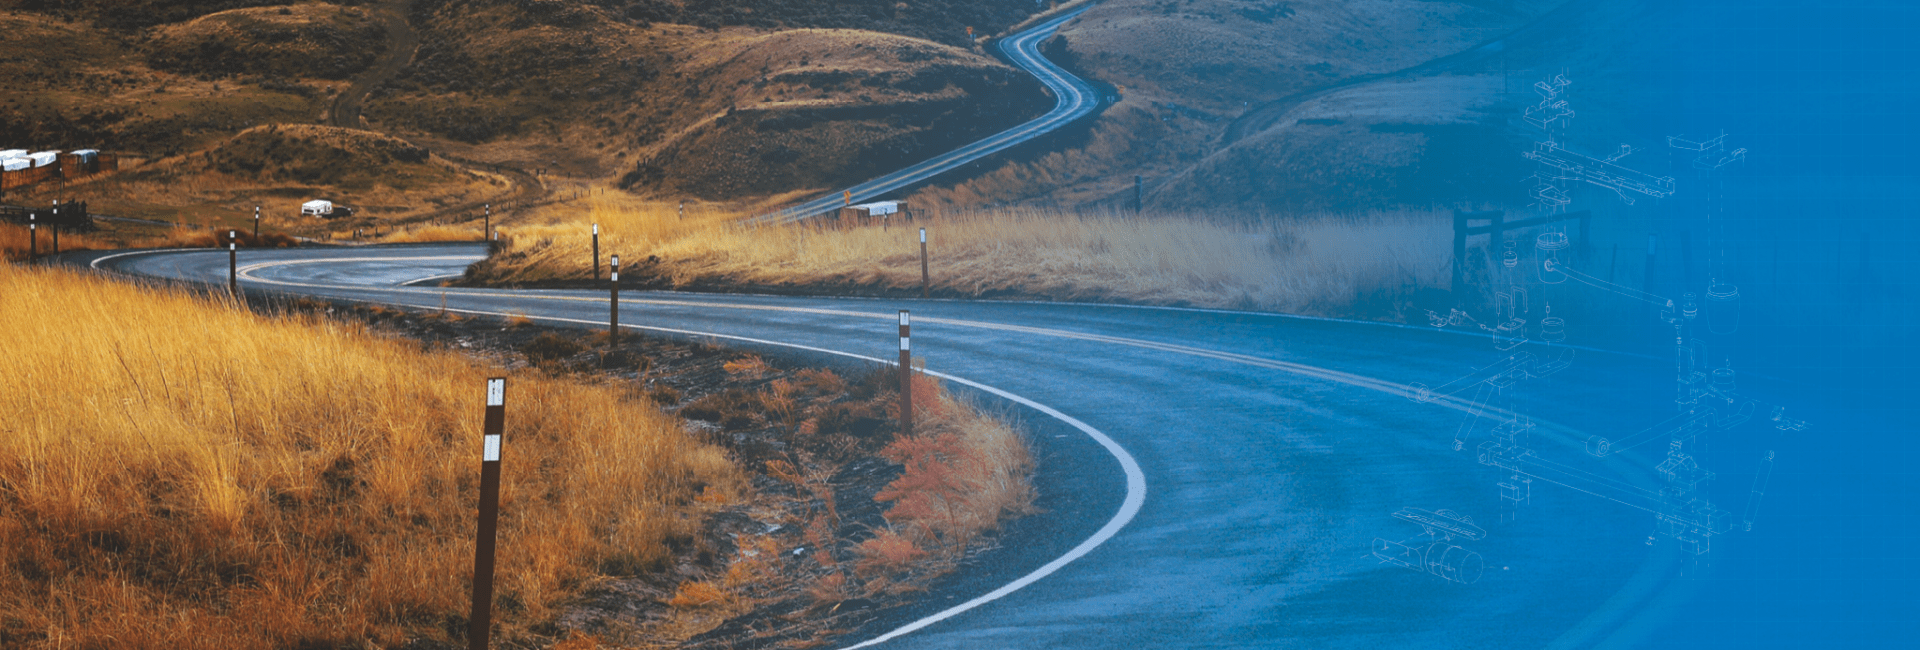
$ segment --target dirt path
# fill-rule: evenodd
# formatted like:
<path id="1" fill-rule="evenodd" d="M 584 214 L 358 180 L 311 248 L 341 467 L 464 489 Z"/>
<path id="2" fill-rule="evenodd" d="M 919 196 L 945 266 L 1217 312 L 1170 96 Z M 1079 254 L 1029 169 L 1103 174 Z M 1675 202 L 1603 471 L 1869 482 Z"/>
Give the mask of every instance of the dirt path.
<path id="1" fill-rule="evenodd" d="M 336 97 L 324 119 L 325 123 L 338 127 L 362 129 L 366 128 L 361 114 L 365 99 L 374 90 L 393 78 L 410 63 L 419 45 L 419 38 L 405 18 L 411 4 L 410 0 L 389 0 L 372 9 L 382 22 L 386 32 L 388 52 L 370 68 L 355 78 L 349 87 Z"/>

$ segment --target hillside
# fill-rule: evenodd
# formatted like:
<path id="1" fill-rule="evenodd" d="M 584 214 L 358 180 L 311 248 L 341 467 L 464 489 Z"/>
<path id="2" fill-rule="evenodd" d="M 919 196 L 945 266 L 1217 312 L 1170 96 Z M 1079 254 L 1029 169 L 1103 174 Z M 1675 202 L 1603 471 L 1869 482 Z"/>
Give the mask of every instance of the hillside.
<path id="1" fill-rule="evenodd" d="M 220 212 L 234 215 L 225 225 L 248 225 L 254 205 L 261 206 L 273 229 L 312 235 L 401 218 L 444 207 L 482 201 L 507 191 L 506 181 L 498 177 L 465 169 L 406 141 L 378 133 L 313 125 L 271 125 L 251 128 L 194 154 L 156 161 L 92 189 L 94 209 L 110 214 L 127 214 L 139 211 L 155 216 L 172 216 L 182 212 Z M 298 218 L 300 202 L 323 197 L 360 210 L 353 220 L 329 222 Z"/>
<path id="2" fill-rule="evenodd" d="M 1477 139 L 1490 102 L 1453 97 L 1430 100 L 1427 87 L 1392 100 L 1356 99 L 1348 106 L 1321 105 L 1323 114 L 1303 115 L 1309 128 L 1265 140 L 1265 146 L 1233 150 L 1247 130 L 1240 121 L 1296 105 L 1317 91 L 1363 81 L 1468 50 L 1525 26 L 1561 3 L 1552 1 L 1440 2 L 1376 1 L 1107 0 L 1063 27 L 1046 51 L 1076 72 L 1123 88 L 1121 101 L 1090 125 L 1083 142 L 1036 160 L 1011 160 L 956 187 L 924 189 L 917 198 L 931 204 L 1022 201 L 1063 206 L 1090 204 L 1131 207 L 1134 174 L 1146 177 L 1150 208 L 1231 207 L 1251 212 L 1328 208 L 1362 209 L 1433 200 L 1461 185 L 1451 165 L 1421 167 L 1419 152 L 1431 141 Z M 1351 119 L 1347 111 L 1434 113 L 1400 119 Z M 1204 189 L 1158 190 L 1183 173 L 1204 181 Z M 1486 173 L 1486 165 L 1477 163 L 1470 175 Z M 1381 181 L 1400 190 L 1377 191 Z M 1073 169 L 1074 177 L 1061 178 L 1060 169 Z M 1372 194 L 1353 193 L 1365 185 Z"/>
<path id="3" fill-rule="evenodd" d="M 579 3 L 518 4 L 485 0 L 417 2 L 410 19 L 422 38 L 414 62 L 370 102 L 367 118 L 379 127 L 469 158 L 540 168 L 573 178 L 616 179 L 620 187 L 634 191 L 722 200 L 856 182 L 903 159 L 930 156 L 945 147 L 996 131 L 1044 110 L 1047 101 L 1030 79 L 978 53 L 923 39 L 863 30 L 731 27 L 714 30 L 649 21 L 644 12 L 619 12 Z M 823 15 L 817 23 L 838 24 L 850 22 Z"/>

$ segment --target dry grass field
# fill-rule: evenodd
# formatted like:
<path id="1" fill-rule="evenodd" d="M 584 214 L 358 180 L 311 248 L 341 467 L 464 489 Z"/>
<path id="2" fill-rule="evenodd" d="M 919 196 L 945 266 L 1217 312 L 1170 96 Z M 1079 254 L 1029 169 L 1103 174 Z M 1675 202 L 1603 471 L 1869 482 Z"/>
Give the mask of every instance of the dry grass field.
<path id="1" fill-rule="evenodd" d="M 679 219 L 674 205 L 596 196 L 586 214 L 543 225 L 526 225 L 502 229 L 510 245 L 472 270 L 467 281 L 508 285 L 587 280 L 591 272 L 589 221 L 601 224 L 603 254 L 622 254 L 626 273 L 671 287 L 780 289 L 829 293 L 843 290 L 917 292 L 920 282 L 917 227 L 929 228 L 932 290 L 942 295 L 976 297 L 1024 297 L 1250 309 L 1309 314 L 1398 318 L 1408 294 L 1421 287 L 1446 287 L 1450 252 L 1450 211 L 1407 211 L 1281 219 L 1228 221 L 1195 215 L 1080 214 L 1022 208 L 926 213 L 912 227 L 868 225 L 749 227 L 735 221 L 737 215 L 700 208 Z"/>
<path id="2" fill-rule="evenodd" d="M 413 635 L 447 640 L 464 636 L 484 378 L 499 371 L 334 322 L 268 319 L 221 299 L 153 291 L 65 272 L 0 265 L 1 357 L 7 367 L 0 407 L 13 416 L 0 442 L 0 645 L 14 647 L 188 648 L 394 646 Z M 497 616 L 505 639 L 520 638 L 550 614 L 554 601 L 595 575 L 649 572 L 670 557 L 668 545 L 691 534 L 700 493 L 740 495 L 742 480 L 722 451 L 687 438 L 674 420 L 609 390 L 517 372 L 509 382 Z"/>

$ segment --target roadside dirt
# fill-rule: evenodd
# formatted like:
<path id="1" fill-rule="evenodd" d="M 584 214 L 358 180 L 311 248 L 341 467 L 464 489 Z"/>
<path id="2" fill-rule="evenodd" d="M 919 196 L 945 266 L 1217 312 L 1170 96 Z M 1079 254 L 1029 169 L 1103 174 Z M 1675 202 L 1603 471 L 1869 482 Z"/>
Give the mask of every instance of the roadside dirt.
<path id="1" fill-rule="evenodd" d="M 882 456 L 897 426 L 886 410 L 894 397 L 892 368 L 842 368 L 845 379 L 829 378 L 827 372 L 716 345 L 626 333 L 613 345 L 603 333 L 541 326 L 528 322 L 400 312 L 386 308 L 297 300 L 272 304 L 266 310 L 326 317 L 364 325 L 377 334 L 416 341 L 424 348 L 458 351 L 491 365 L 626 386 L 632 399 L 651 402 L 682 417 L 685 428 L 707 441 L 727 448 L 739 467 L 751 474 L 753 495 L 742 503 L 713 502 L 696 538 L 676 548 L 670 565 L 596 579 L 532 638 L 507 640 L 502 647 L 535 648 L 649 647 L 728 648 L 810 647 L 862 626 L 924 594 L 931 579 L 954 571 L 997 544 L 991 534 L 981 537 L 956 556 L 935 553 L 878 575 L 863 559 L 863 545 L 887 527 L 886 502 L 875 498 L 902 476 L 903 466 Z M 725 595 L 705 603 L 687 595 L 691 583 L 719 585 Z M 807 425 L 768 409 L 783 399 L 810 418 Z M 405 647 L 413 650 L 454 648 L 420 638 Z M 846 576 L 858 572 L 865 584 L 857 589 Z"/>

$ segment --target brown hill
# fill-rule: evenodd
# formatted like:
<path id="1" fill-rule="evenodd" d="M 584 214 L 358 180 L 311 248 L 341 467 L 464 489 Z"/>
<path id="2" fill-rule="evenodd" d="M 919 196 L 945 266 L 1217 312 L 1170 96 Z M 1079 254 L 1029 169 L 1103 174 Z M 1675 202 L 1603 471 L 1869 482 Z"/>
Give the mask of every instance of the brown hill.
<path id="1" fill-rule="evenodd" d="M 1122 101 L 1097 118 L 1085 143 L 1035 161 L 1010 161 L 959 187 L 924 189 L 918 199 L 925 203 L 1032 202 L 1058 205 L 1099 204 L 1132 206 L 1133 175 L 1143 175 L 1151 191 L 1179 176 L 1199 188 L 1149 196 L 1167 208 L 1230 206 L 1251 211 L 1284 210 L 1306 205 L 1352 208 L 1382 207 L 1402 201 L 1423 204 L 1434 197 L 1415 192 L 1353 192 L 1358 186 L 1442 173 L 1434 166 L 1412 170 L 1428 138 L 1468 138 L 1487 102 L 1450 101 L 1433 120 L 1407 119 L 1354 120 L 1351 116 L 1306 115 L 1308 128 L 1261 140 L 1269 145 L 1223 154 L 1246 134 L 1235 131 L 1236 122 L 1262 111 L 1283 112 L 1309 94 L 1454 55 L 1514 31 L 1562 3 L 1558 0 L 1431 1 L 1401 0 L 1290 0 L 1286 2 L 1230 0 L 1106 0 L 1067 25 L 1045 46 L 1050 55 L 1086 76 L 1122 87 Z M 1258 162 L 1257 173 L 1233 165 Z M 1068 179 L 1056 172 L 1064 165 L 1075 173 Z M 1393 126 L 1401 121 L 1422 125 L 1415 129 Z M 1193 167 L 1210 159 L 1205 172 Z"/>
<path id="2" fill-rule="evenodd" d="M 643 24 L 615 12 L 578 2 L 513 3 L 490 0 L 450 1 L 417 5 L 412 20 L 423 42 L 413 64 L 369 105 L 366 115 L 374 124 L 468 158 L 519 163 L 579 178 L 618 178 L 622 187 L 645 192 L 727 199 L 854 182 L 903 159 L 933 155 L 940 148 L 993 132 L 1043 110 L 1047 100 L 1030 79 L 978 53 L 918 39 L 867 31 L 815 29 L 771 30 L 742 27 L 707 30 L 661 23 Z"/>
<path id="3" fill-rule="evenodd" d="M 404 140 L 374 132 L 315 125 L 269 125 L 248 129 L 196 154 L 154 162 L 92 191 L 101 196 L 98 205 L 116 207 L 139 202 L 153 209 L 215 210 L 245 216 L 257 204 L 275 220 L 276 229 L 313 234 L 342 224 L 284 220 L 298 214 L 298 203 L 322 197 L 360 210 L 352 224 L 369 224 L 465 203 L 481 201 L 506 191 L 504 180 L 466 170 Z"/>
<path id="4" fill-rule="evenodd" d="M 388 47 L 382 26 L 365 10 L 324 3 L 229 10 L 152 30 L 150 61 L 159 69 L 196 74 L 259 74 L 280 77 L 310 77 L 343 80 L 367 68 Z"/>

